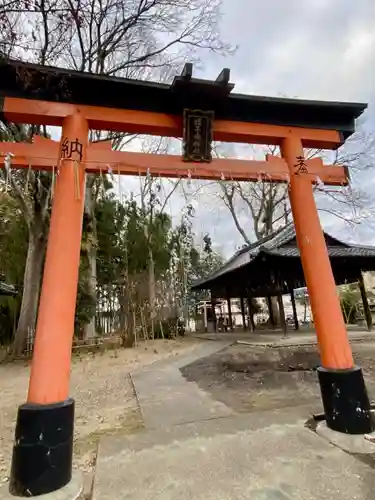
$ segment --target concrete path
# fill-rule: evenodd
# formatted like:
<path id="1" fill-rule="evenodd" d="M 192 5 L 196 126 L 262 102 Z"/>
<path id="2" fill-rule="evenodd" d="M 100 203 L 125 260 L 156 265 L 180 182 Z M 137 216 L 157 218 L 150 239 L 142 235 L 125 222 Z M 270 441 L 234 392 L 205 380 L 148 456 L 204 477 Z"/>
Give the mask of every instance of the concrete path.
<path id="1" fill-rule="evenodd" d="M 147 368 L 131 374 L 146 429 L 169 427 L 180 424 L 228 416 L 233 414 L 232 410 L 222 403 L 216 401 L 198 387 L 195 383 L 187 382 L 178 369 L 203 357 L 208 356 L 228 346 L 231 342 L 223 341 L 215 343 L 208 342 L 199 346 L 190 354 L 179 357 L 172 361 L 156 363 Z"/>
<path id="2" fill-rule="evenodd" d="M 334 500 L 373 500 L 375 490 L 375 475 L 372 468 L 332 445 L 304 427 L 303 421 L 295 421 L 291 424 L 289 411 L 231 417 L 175 427 L 170 429 L 147 432 L 128 438 L 106 438 L 100 445 L 94 492 L 94 500 L 261 500 L 320 500 L 325 497 Z"/>
<path id="3" fill-rule="evenodd" d="M 215 401 L 194 384 L 185 381 L 178 368 L 226 347 L 232 342 L 206 342 L 187 356 L 176 357 L 174 361 L 163 361 L 132 374 L 134 384 L 147 430 L 128 437 L 104 437 L 100 442 L 95 478 L 93 500 L 320 500 L 325 497 L 334 500 L 369 500 L 375 498 L 375 474 L 371 467 L 329 443 L 307 428 L 301 415 L 309 416 L 309 407 L 237 415 L 226 406 Z"/>

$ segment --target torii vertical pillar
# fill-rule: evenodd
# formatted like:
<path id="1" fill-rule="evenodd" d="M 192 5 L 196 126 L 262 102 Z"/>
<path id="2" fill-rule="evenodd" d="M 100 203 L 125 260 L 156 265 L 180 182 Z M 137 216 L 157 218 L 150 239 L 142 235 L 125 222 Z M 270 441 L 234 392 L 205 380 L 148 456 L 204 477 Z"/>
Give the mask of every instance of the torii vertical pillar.
<path id="1" fill-rule="evenodd" d="M 373 427 L 369 401 L 361 369 L 354 365 L 353 357 L 329 259 L 324 237 L 315 203 L 311 181 L 305 167 L 303 148 L 300 139 L 292 136 L 283 140 L 281 147 L 282 154 L 288 163 L 290 174 L 290 200 L 305 279 L 310 299 L 320 351 L 322 366 L 318 369 L 323 405 L 328 427 L 337 431 L 350 434 L 359 434 L 371 432 Z"/>
<path id="2" fill-rule="evenodd" d="M 11 493 L 20 496 L 35 496 L 52 492 L 64 486 L 71 480 L 72 470 L 73 437 L 74 421 L 74 401 L 69 396 L 69 383 L 79 267 L 83 212 L 85 191 L 85 174 L 84 165 L 88 136 L 88 124 L 85 118 L 78 113 L 64 118 L 60 154 L 60 164 L 55 187 L 43 280 L 38 315 L 27 403 L 19 408 L 17 418 L 10 484 Z"/>

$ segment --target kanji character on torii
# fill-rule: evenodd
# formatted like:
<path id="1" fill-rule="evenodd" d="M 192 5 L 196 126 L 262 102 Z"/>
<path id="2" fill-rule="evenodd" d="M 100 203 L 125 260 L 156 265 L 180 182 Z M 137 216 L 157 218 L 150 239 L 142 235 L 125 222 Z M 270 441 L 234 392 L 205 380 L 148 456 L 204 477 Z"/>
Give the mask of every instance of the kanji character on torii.
<path id="1" fill-rule="evenodd" d="M 335 103 L 256 97 L 230 93 L 234 85 L 229 83 L 229 70 L 223 70 L 215 81 L 193 79 L 190 65 L 169 85 L 105 77 L 11 61 L 0 66 L 1 118 L 9 121 L 62 127 L 62 143 L 36 137 L 31 144 L 1 143 L 0 154 L 14 168 L 40 168 L 56 171 L 53 202 L 27 403 L 19 407 L 10 483 L 13 493 L 23 496 L 37 495 L 53 491 L 66 485 L 71 480 L 74 415 L 74 402 L 69 396 L 69 381 L 80 253 L 85 181 L 86 172 L 109 172 L 131 174 L 230 180 L 288 182 L 290 200 L 302 265 L 313 313 L 322 366 L 318 372 L 327 425 L 337 431 L 355 434 L 372 432 L 373 426 L 368 397 L 361 370 L 354 363 L 313 193 L 313 184 L 320 180 L 327 185 L 348 185 L 347 169 L 337 166 L 324 166 L 320 159 L 305 160 L 303 148 L 336 149 L 354 132 L 354 122 L 367 106 L 354 103 Z M 184 138 L 183 157 L 112 151 L 109 143 L 88 144 L 89 129 Z M 267 156 L 265 161 L 211 159 L 211 140 L 244 143 L 280 145 L 281 157 Z M 41 81 L 46 83 L 45 88 L 40 88 Z"/>

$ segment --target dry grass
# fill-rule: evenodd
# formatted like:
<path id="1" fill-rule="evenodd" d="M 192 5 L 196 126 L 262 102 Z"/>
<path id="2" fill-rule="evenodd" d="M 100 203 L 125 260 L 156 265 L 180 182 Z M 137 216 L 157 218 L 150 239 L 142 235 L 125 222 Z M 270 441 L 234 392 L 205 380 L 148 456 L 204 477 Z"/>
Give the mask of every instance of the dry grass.
<path id="1" fill-rule="evenodd" d="M 99 439 L 103 434 L 132 433 L 142 428 L 143 424 L 132 384 L 129 376 L 129 372 L 157 361 L 194 349 L 198 342 L 188 339 L 159 340 L 142 343 L 137 348 L 108 351 L 101 353 L 78 355 L 73 357 L 71 383 L 71 394 L 76 403 L 74 466 L 82 470 L 86 476 L 86 491 L 89 487 Z M 0 482 L 7 482 L 9 473 L 17 407 L 25 402 L 29 377 L 29 363 L 16 362 L 11 364 L 0 364 Z"/>

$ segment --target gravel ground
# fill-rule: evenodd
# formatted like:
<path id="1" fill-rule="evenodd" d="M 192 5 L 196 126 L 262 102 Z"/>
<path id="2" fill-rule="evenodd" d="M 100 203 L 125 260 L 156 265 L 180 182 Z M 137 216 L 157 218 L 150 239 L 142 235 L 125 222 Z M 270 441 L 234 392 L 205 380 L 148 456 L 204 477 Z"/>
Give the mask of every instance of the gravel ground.
<path id="1" fill-rule="evenodd" d="M 206 391 L 215 399 L 222 402 L 238 412 L 250 412 L 287 407 L 294 408 L 303 407 L 302 412 L 306 412 L 306 405 L 311 406 L 311 411 L 322 411 L 320 390 L 315 369 L 320 364 L 319 355 L 315 347 L 294 347 L 272 348 L 242 345 L 232 345 L 226 349 L 208 357 L 200 359 L 181 369 L 182 374 L 191 382 L 196 382 L 200 388 Z M 363 370 L 370 399 L 375 397 L 375 342 L 365 342 L 361 343 L 357 342 L 352 345 L 356 362 Z"/>
<path id="2" fill-rule="evenodd" d="M 71 395 L 76 402 L 74 466 L 78 468 L 85 474 L 85 495 L 89 493 L 99 438 L 104 434 L 132 433 L 142 428 L 143 424 L 130 378 L 129 372 L 138 368 L 195 348 L 199 341 L 185 339 L 176 340 L 159 340 L 143 343 L 135 348 L 74 356 L 72 365 L 71 386 Z M 16 415 L 18 406 L 24 403 L 27 395 L 29 375 L 29 364 L 24 362 L 17 362 L 9 364 L 0 364 L 0 484 L 8 481 Z"/>

